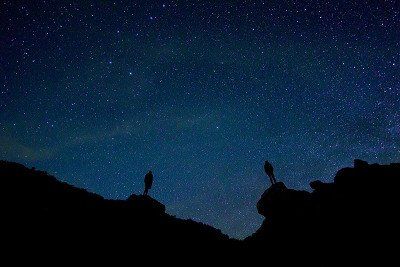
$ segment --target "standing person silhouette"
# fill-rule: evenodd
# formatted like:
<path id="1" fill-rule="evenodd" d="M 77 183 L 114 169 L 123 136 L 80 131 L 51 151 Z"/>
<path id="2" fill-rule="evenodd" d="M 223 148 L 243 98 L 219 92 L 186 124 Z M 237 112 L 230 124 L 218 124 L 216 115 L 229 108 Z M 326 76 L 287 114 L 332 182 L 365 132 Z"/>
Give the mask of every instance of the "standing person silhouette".
<path id="1" fill-rule="evenodd" d="M 149 189 L 151 189 L 153 182 L 153 174 L 151 170 L 149 170 L 147 174 L 145 176 L 144 181 L 145 187 L 143 195 L 147 196 L 148 194 Z"/>
<path id="2" fill-rule="evenodd" d="M 276 179 L 273 171 L 273 166 L 267 161 L 265 161 L 264 165 L 264 169 L 267 175 L 269 176 L 271 184 L 274 185 L 276 183 Z"/>

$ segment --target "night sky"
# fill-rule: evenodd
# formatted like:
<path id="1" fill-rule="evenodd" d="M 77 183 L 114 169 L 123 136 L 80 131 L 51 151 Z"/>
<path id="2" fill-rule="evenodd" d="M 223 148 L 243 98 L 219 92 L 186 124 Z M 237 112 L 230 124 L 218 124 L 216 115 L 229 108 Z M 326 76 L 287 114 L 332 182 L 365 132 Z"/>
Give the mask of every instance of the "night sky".
<path id="1" fill-rule="evenodd" d="M 331 181 L 338 168 L 351 165 L 354 158 L 381 163 L 400 161 L 400 1 L 105 1 L 23 1 L 0 1 L 0 159 L 15 161 L 47 171 L 60 179 L 110 198 L 126 199 L 131 193 L 143 193 L 143 176 L 150 169 L 154 171 L 155 183 L 149 194 L 166 205 L 168 212 L 182 218 L 190 218 L 215 226 L 231 236 L 243 238 L 256 230 L 263 220 L 256 210 L 256 202 L 270 183 L 263 170 L 263 161 L 268 159 L 275 167 L 277 179 L 283 181 L 290 187 L 309 190 L 308 183 L 313 180 Z"/>

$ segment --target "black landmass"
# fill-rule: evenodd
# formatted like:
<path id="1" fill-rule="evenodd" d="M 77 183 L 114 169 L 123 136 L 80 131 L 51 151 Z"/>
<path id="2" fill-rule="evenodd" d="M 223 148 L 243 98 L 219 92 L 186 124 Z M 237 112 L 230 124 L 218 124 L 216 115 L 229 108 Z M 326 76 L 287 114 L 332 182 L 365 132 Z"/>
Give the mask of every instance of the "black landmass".
<path id="1" fill-rule="evenodd" d="M 257 211 L 266 219 L 255 233 L 243 240 L 234 240 L 213 227 L 195 221 L 179 219 L 166 213 L 164 205 L 149 196 L 132 195 L 126 200 L 110 200 L 60 181 L 45 172 L 29 168 L 17 163 L 0 161 L 1 201 L 3 240 L 10 252 L 24 255 L 30 252 L 46 258 L 50 255 L 78 255 L 100 259 L 106 255 L 118 258 L 131 257 L 157 257 L 162 251 L 175 259 L 192 256 L 192 262 L 208 259 L 212 263 L 211 255 L 218 256 L 226 260 L 245 259 L 249 262 L 255 260 L 269 266 L 298 265 L 317 266 L 360 266 L 375 260 L 381 265 L 396 256 L 396 245 L 389 245 L 398 243 L 397 234 L 400 197 L 398 187 L 400 176 L 400 163 L 386 165 L 370 164 L 360 160 L 354 160 L 354 167 L 339 170 L 331 184 L 318 181 L 310 182 L 311 192 L 288 189 L 282 181 L 274 184 L 263 193 L 257 204 Z"/>

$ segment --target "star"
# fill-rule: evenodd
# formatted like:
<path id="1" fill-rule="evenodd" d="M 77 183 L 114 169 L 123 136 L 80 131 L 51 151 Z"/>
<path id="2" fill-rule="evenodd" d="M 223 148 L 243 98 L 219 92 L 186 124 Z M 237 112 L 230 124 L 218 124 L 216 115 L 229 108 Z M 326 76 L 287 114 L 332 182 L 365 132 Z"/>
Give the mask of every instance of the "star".
<path id="1" fill-rule="evenodd" d="M 151 168 L 155 174 L 154 197 L 162 201 L 173 215 L 184 218 L 195 218 L 220 228 L 232 237 L 244 238 L 257 230 L 261 222 L 254 205 L 266 186 L 262 166 L 265 160 L 271 160 L 280 178 L 289 188 L 308 190 L 311 179 L 331 181 L 339 167 L 351 165 L 354 156 L 371 162 L 390 163 L 400 159 L 399 143 L 400 97 L 398 66 L 398 11 L 391 2 L 341 1 L 340 6 L 333 1 L 316 0 L 311 4 L 286 5 L 282 0 L 270 5 L 265 1 L 230 1 L 216 1 L 210 6 L 201 1 L 145 2 L 137 5 L 124 1 L 85 4 L 76 0 L 73 5 L 65 5 L 59 0 L 48 6 L 46 1 L 38 0 L 37 4 L 21 6 L 18 1 L 6 1 L 2 8 L 5 25 L 1 35 L 6 41 L 0 47 L 2 59 L 0 110 L 0 154 L 2 159 L 21 162 L 29 166 L 40 164 L 42 169 L 56 173 L 58 178 L 110 198 L 123 198 L 142 191 L 142 176 Z"/>

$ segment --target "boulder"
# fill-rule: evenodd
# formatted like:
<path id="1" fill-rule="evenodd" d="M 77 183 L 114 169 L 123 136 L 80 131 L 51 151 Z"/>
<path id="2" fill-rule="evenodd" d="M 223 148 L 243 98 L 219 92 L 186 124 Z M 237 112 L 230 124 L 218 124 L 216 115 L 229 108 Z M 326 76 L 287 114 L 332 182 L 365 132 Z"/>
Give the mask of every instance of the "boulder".
<path id="1" fill-rule="evenodd" d="M 165 209 L 166 211 L 165 205 L 164 205 L 156 200 L 149 196 L 132 194 L 127 200 L 127 205 L 128 203 L 129 208 L 134 209 L 140 212 L 140 211 L 151 214 L 156 214 L 160 215 L 165 214 Z"/>
<path id="2" fill-rule="evenodd" d="M 302 214 L 307 207 L 310 200 L 310 193 L 305 191 L 297 191 L 292 189 L 288 189 L 283 182 L 279 182 L 274 184 L 263 193 L 260 199 L 257 204 L 258 213 L 270 220 L 279 219 L 284 219 L 285 217 L 300 214 Z"/>

